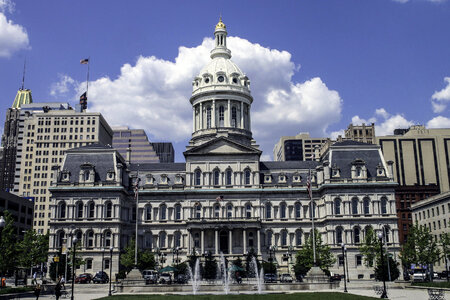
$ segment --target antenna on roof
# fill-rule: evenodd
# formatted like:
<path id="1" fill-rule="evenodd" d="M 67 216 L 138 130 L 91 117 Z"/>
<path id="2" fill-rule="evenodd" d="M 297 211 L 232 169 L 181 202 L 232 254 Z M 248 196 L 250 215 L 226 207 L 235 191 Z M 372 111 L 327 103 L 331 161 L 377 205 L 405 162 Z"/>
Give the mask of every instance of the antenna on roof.
<path id="1" fill-rule="evenodd" d="M 21 90 L 24 90 L 25 72 L 26 74 L 26 59 L 25 57 L 24 63 L 23 76 L 22 81 L 22 85 Z"/>

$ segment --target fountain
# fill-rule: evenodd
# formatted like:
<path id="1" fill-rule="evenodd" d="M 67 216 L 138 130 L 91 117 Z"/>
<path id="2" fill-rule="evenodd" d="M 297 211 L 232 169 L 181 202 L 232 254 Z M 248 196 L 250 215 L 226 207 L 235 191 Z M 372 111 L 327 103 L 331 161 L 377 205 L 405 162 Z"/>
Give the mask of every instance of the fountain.
<path id="1" fill-rule="evenodd" d="M 200 263 L 199 259 L 197 259 L 194 266 L 194 270 L 191 269 L 190 265 L 188 265 L 188 270 L 191 281 L 192 289 L 193 294 L 196 295 L 201 281 L 200 272 Z"/>
<path id="2" fill-rule="evenodd" d="M 258 292 L 258 294 L 261 294 L 262 292 L 264 280 L 264 272 L 262 267 L 260 270 L 260 272 L 258 272 L 257 262 L 255 258 L 256 257 L 252 257 L 250 264 L 251 275 L 254 275 L 256 280 L 256 285 Z"/>
<path id="3" fill-rule="evenodd" d="M 221 272 L 223 284 L 223 289 L 225 294 L 226 294 L 227 296 L 230 291 L 229 285 L 231 277 L 231 275 L 228 271 L 225 262 L 225 258 L 222 252 L 221 253 L 220 258 Z"/>

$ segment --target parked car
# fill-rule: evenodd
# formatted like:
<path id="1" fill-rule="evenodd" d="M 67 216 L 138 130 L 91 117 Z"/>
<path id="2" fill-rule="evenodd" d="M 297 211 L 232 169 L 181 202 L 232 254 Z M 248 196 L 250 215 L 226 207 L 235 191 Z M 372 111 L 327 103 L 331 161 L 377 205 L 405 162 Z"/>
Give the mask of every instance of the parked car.
<path id="1" fill-rule="evenodd" d="M 142 272 L 143 276 L 143 277 L 146 282 L 146 284 L 156 284 L 158 281 L 159 275 L 158 277 L 158 272 L 155 270 L 145 270 Z"/>
<path id="2" fill-rule="evenodd" d="M 277 279 L 276 274 L 270 273 L 268 273 L 264 275 L 264 281 L 265 283 L 270 282 L 277 282 Z"/>
<path id="3" fill-rule="evenodd" d="M 109 282 L 109 278 L 106 272 L 104 272 L 100 271 L 96 273 L 92 280 L 93 283 L 107 283 Z"/>
<path id="4" fill-rule="evenodd" d="M 170 273 L 161 273 L 159 279 L 159 283 L 162 284 L 171 284 L 172 282 L 172 278 Z"/>
<path id="5" fill-rule="evenodd" d="M 339 281 L 341 281 L 342 277 L 340 274 L 334 274 L 330 276 L 330 282 Z"/>
<path id="6" fill-rule="evenodd" d="M 187 275 L 182 274 L 178 274 L 178 275 L 175 280 L 176 283 L 181 284 L 186 284 L 188 282 L 189 278 Z"/>
<path id="7" fill-rule="evenodd" d="M 297 282 L 303 282 L 303 277 L 305 277 L 301 274 L 297 274 L 296 277 Z"/>
<path id="8" fill-rule="evenodd" d="M 413 281 L 427 281 L 427 274 L 425 270 L 417 269 L 415 269 L 413 275 Z"/>
<path id="9" fill-rule="evenodd" d="M 440 273 L 439 274 L 439 278 L 443 279 L 447 279 L 445 278 L 450 277 L 450 272 L 448 271 L 444 271 Z"/>
<path id="10" fill-rule="evenodd" d="M 85 273 L 80 275 L 75 278 L 75 283 L 90 283 L 92 281 L 92 277 L 91 274 L 87 273 Z"/>
<path id="11" fill-rule="evenodd" d="M 287 273 L 284 273 L 281 275 L 280 282 L 287 282 L 292 283 L 293 281 L 293 279 L 291 275 Z"/>

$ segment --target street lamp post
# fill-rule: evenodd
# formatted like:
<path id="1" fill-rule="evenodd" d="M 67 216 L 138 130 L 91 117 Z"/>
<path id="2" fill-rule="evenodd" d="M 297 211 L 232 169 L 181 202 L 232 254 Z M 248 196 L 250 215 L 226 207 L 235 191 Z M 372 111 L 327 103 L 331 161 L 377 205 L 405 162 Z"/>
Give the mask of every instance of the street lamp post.
<path id="1" fill-rule="evenodd" d="M 173 250 L 173 264 L 176 264 L 174 263 L 178 264 L 178 256 L 180 248 L 181 247 L 174 247 Z M 174 258 L 175 257 L 176 254 L 176 262 Z"/>
<path id="2" fill-rule="evenodd" d="M 102 248 L 101 253 L 102 251 L 102 257 L 101 264 L 102 262 L 101 271 L 103 275 L 104 269 L 104 260 L 105 248 Z"/>
<path id="3" fill-rule="evenodd" d="M 342 252 L 343 262 L 344 276 L 347 277 L 346 273 L 345 260 L 345 252 L 346 248 L 344 243 L 341 244 Z M 345 277 L 344 280 L 344 292 L 348 293 L 347 289 L 346 284 L 347 281 Z"/>
<path id="4" fill-rule="evenodd" d="M 76 244 L 78 241 L 77 237 L 74 237 L 72 241 L 73 254 L 72 259 L 72 287 L 71 296 L 71 300 L 74 300 L 74 292 L 75 274 L 75 267 L 76 269 L 75 262 L 76 248 Z"/>
<path id="5" fill-rule="evenodd" d="M 349 277 L 348 259 L 347 252 L 348 252 L 346 246 L 345 248 L 345 254 L 346 270 L 347 273 L 346 278 L 347 282 L 350 282 Z"/>
<path id="6" fill-rule="evenodd" d="M 381 232 L 379 232 L 378 236 L 380 245 L 381 263 L 382 276 L 383 280 L 383 291 L 380 298 L 388 298 L 387 296 L 385 279 L 384 272 L 384 262 L 383 247 L 383 243 L 382 239 L 383 237 L 383 233 Z"/>
<path id="7" fill-rule="evenodd" d="M 112 276 L 112 260 L 113 248 L 112 246 L 109 248 L 110 252 L 110 258 L 109 267 L 110 271 L 109 286 L 109 291 L 108 296 L 112 296 L 111 288 Z"/>
<path id="8" fill-rule="evenodd" d="M 5 221 L 3 216 L 0 216 L 0 245 L 1 243 L 2 237 L 2 233 L 4 226 L 5 228 L 6 222 L 7 221 Z M 4 287 L 2 286 L 3 282 L 2 283 L 3 275 L 0 269 L 0 288 Z"/>

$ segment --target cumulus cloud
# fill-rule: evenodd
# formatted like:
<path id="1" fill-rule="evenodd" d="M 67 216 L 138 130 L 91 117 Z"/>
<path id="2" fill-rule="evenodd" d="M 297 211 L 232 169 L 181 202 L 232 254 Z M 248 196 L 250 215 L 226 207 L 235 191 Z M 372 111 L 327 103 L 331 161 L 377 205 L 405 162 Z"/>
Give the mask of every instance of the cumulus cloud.
<path id="1" fill-rule="evenodd" d="M 213 39 L 205 38 L 201 44 L 193 48 L 180 47 L 177 56 L 173 62 L 155 57 L 139 57 L 135 64 L 122 65 L 118 78 L 103 77 L 91 82 L 89 88 L 89 110 L 103 113 L 111 125 L 127 125 L 136 128 L 144 128 L 152 140 L 166 140 L 175 142 L 188 141 L 192 132 L 192 110 L 189 100 L 192 90 L 192 80 L 209 60 L 209 52 L 214 46 Z M 250 77 L 252 93 L 254 100 L 252 107 L 252 130 L 255 138 L 267 155 L 271 155 L 273 146 L 281 135 L 293 135 L 301 131 L 310 131 L 312 135 L 323 136 L 330 125 L 340 120 L 343 101 L 337 91 L 332 90 L 318 77 L 302 82 L 295 82 L 291 79 L 299 66 L 292 62 L 290 53 L 268 48 L 238 37 L 228 37 L 228 45 L 233 55 L 232 60 Z M 84 86 L 79 86 L 80 93 Z"/>
<path id="2" fill-rule="evenodd" d="M 438 116 L 428 121 L 426 127 L 429 128 L 450 128 L 450 118 L 445 117 L 441 116 Z"/>
<path id="3" fill-rule="evenodd" d="M 450 101 L 450 77 L 445 77 L 444 80 L 446 83 L 446 87 L 439 91 L 435 91 L 432 96 L 432 107 L 434 112 L 436 113 L 440 113 L 446 110 L 447 106 Z"/>
<path id="4" fill-rule="evenodd" d="M 352 117 L 352 124 L 356 125 L 375 123 L 375 132 L 377 136 L 392 135 L 394 130 L 400 128 L 408 128 L 416 123 L 414 121 L 408 120 L 401 114 L 397 114 L 393 115 L 389 113 L 383 108 L 375 109 L 374 116 L 368 119 L 364 119 L 357 116 Z"/>
<path id="5" fill-rule="evenodd" d="M 11 1 L 7 0 L 0 0 L 0 57 L 9 57 L 15 52 L 19 50 L 29 48 L 29 42 L 28 35 L 26 31 L 22 26 L 18 24 L 14 24 L 12 20 L 8 20 L 5 14 L 6 12 L 12 13 L 14 10 L 14 5 Z"/>
<path id="6" fill-rule="evenodd" d="M 64 74 L 58 74 L 59 80 L 59 81 L 52 84 L 50 90 L 50 95 L 54 96 L 55 97 L 66 96 L 76 88 L 79 84 L 79 83 L 69 76 Z"/>

